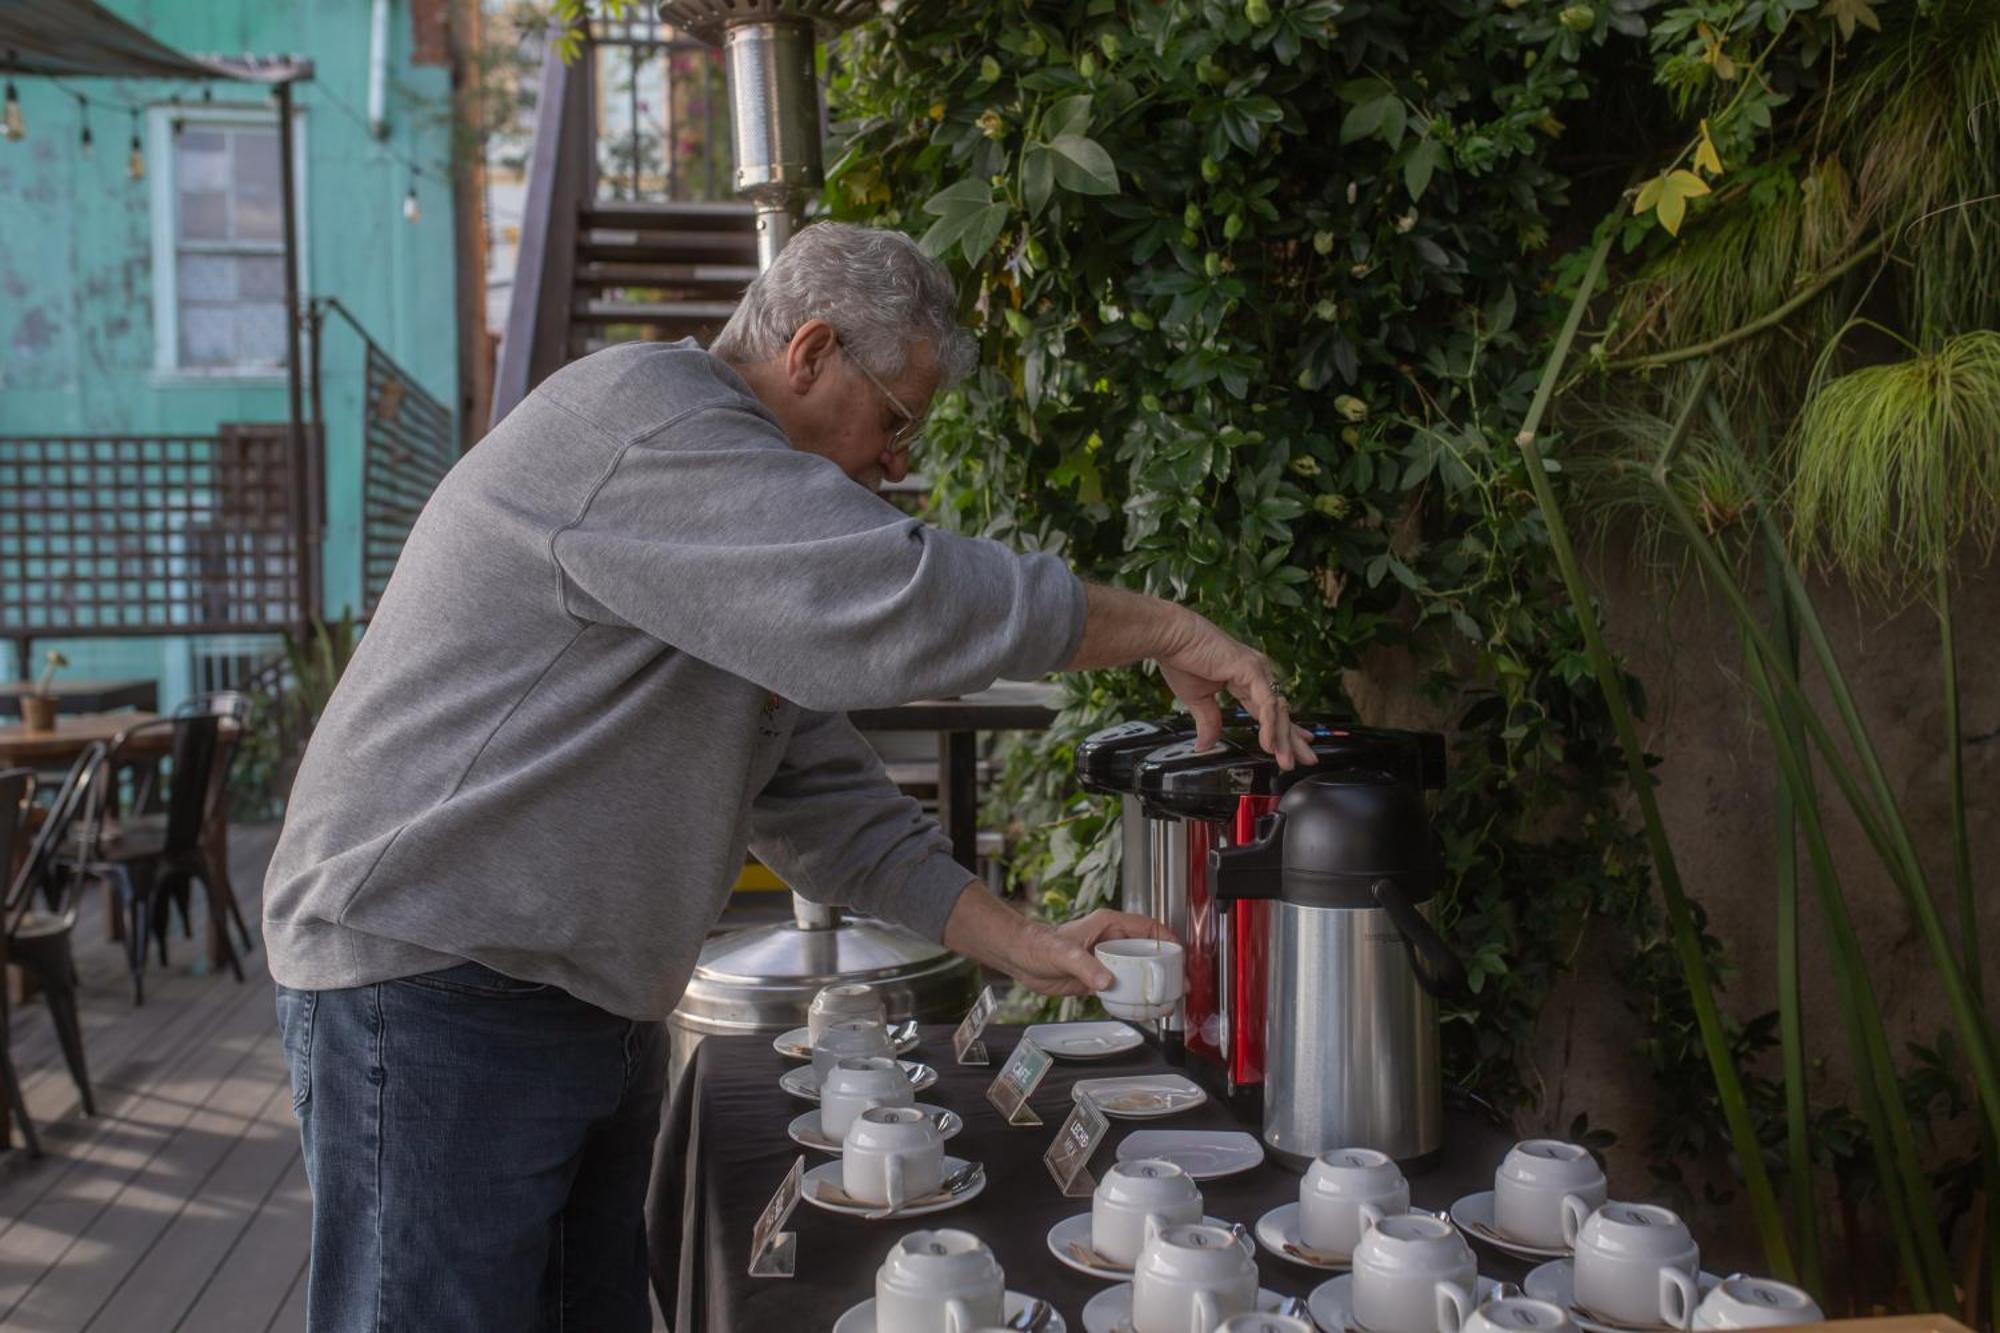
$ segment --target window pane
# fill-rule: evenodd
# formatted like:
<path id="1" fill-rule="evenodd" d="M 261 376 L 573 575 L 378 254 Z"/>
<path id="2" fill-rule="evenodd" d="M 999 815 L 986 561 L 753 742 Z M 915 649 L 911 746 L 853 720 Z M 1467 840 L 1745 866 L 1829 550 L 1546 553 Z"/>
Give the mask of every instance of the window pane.
<path id="1" fill-rule="evenodd" d="M 235 353 L 233 306 L 182 303 L 180 315 L 180 362 L 185 367 L 224 367 L 234 363 Z"/>
<path id="2" fill-rule="evenodd" d="M 181 237 L 185 239 L 212 241 L 219 241 L 228 239 L 228 194 L 218 191 L 202 191 L 194 192 L 183 190 L 180 195 L 179 220 Z"/>
<path id="3" fill-rule="evenodd" d="M 179 299 L 183 302 L 213 302 L 234 300 L 238 294 L 239 273 L 243 262 L 227 256 L 184 252 L 180 257 L 177 277 Z"/>
<path id="4" fill-rule="evenodd" d="M 236 318 L 238 365 L 246 367 L 282 367 L 285 363 L 285 324 L 282 304 L 260 304 L 234 306 Z"/>
<path id="5" fill-rule="evenodd" d="M 275 241 L 281 240 L 281 205 L 278 144 L 275 128 L 236 128 L 231 135 L 234 149 L 233 208 L 234 235 L 237 239 Z"/>
<path id="6" fill-rule="evenodd" d="M 280 196 L 274 191 L 269 193 L 239 188 L 232 197 L 233 235 L 235 239 L 247 241 L 282 242 L 282 217 Z"/>
<path id="7" fill-rule="evenodd" d="M 237 291 L 242 298 L 281 301 L 283 297 L 283 260 L 281 256 L 258 257 L 247 256 L 236 259 Z"/>
<path id="8" fill-rule="evenodd" d="M 227 136 L 223 130 L 198 128 L 193 124 L 184 124 L 175 139 L 176 177 L 184 190 L 222 190 L 227 188 L 230 174 Z"/>

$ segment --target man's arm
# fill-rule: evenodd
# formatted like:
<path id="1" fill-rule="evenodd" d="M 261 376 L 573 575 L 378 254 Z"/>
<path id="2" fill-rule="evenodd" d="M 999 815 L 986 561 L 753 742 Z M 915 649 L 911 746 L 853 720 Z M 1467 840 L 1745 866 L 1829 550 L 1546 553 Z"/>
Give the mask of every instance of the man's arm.
<path id="1" fill-rule="evenodd" d="M 961 892 L 946 924 L 942 941 L 947 948 L 1000 970 L 1039 993 L 1056 996 L 1081 996 L 1109 987 L 1113 978 L 1091 951 L 1104 940 L 1124 938 L 1173 938 L 1168 928 L 1149 918 L 1102 909 L 1056 927 L 1026 918 L 990 894 L 976 879 Z"/>
<path id="2" fill-rule="evenodd" d="M 1144 594 L 1096 585 L 1086 585 L 1087 615 L 1079 648 L 1064 670 L 1074 671 L 1122 666 L 1142 660 L 1157 661 L 1172 692 L 1187 707 L 1197 727 L 1196 743 L 1205 747 L 1218 740 L 1223 722 L 1217 695 L 1226 692 L 1258 720 L 1261 746 L 1284 768 L 1316 762 L 1308 734 L 1292 724 L 1287 701 L 1276 684 L 1273 664 L 1260 652 L 1233 639 L 1196 612 Z"/>

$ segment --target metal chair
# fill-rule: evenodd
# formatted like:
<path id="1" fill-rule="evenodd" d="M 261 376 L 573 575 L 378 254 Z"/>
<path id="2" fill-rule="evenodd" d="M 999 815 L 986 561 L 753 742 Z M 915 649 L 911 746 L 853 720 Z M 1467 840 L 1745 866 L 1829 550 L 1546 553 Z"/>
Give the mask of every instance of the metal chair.
<path id="1" fill-rule="evenodd" d="M 16 846 L 23 831 L 36 782 L 34 773 L 31 769 L 18 768 L 0 771 L 0 873 L 12 866 Z M 40 1144 L 27 1110 L 19 1078 L 11 1058 L 11 1029 L 5 985 L 0 983 L 0 1094 L 5 1096 L 7 1106 L 20 1123 L 30 1156 L 40 1158 Z M 10 1137 L 0 1141 L 0 1147 L 11 1147 Z"/>
<path id="2" fill-rule="evenodd" d="M 111 883 L 126 919 L 126 942 L 136 1004 L 144 1004 L 143 975 L 149 944 L 157 944 L 163 966 L 167 960 L 167 906 L 195 880 L 202 882 L 223 955 L 239 983 L 245 977 L 226 925 L 231 916 L 245 930 L 226 879 L 215 871 L 203 837 L 214 800 L 213 782 L 219 762 L 221 718 L 211 715 L 150 720 L 115 737 L 106 758 L 107 773 L 116 774 L 122 757 L 135 751 L 139 740 L 171 728 L 164 822 L 133 821 L 129 826 L 108 821 L 111 781 L 99 784 L 89 806 L 70 866 L 78 877 Z"/>
<path id="3" fill-rule="evenodd" d="M 218 717 L 233 725 L 222 727 L 218 737 L 218 759 L 212 770 L 208 808 L 203 819 L 206 825 L 224 816 L 229 780 L 248 727 L 253 704 L 252 695 L 240 690 L 218 690 L 193 695 L 174 709 L 173 718 Z M 121 819 L 121 827 L 156 834 L 164 830 L 165 816 L 158 806 L 154 769 L 143 774 L 134 808 L 142 813 Z M 225 862 L 209 857 L 215 889 L 221 893 L 240 938 L 242 955 L 255 951 L 255 941 L 239 908 Z M 184 937 L 192 938 L 191 893 L 184 878 L 173 883 L 167 901 L 180 912 Z M 163 916 L 159 926 L 164 930 L 167 924 Z"/>
<path id="4" fill-rule="evenodd" d="M 8 960 L 33 975 L 41 990 L 55 1028 L 58 1043 L 87 1115 L 97 1113 L 84 1052 L 76 992 L 77 976 L 70 942 L 76 919 L 76 894 L 80 884 L 63 862 L 61 850 L 73 825 L 106 777 L 104 742 L 89 746 L 72 765 L 0 908 L 6 924 Z M 33 1154 L 38 1154 L 23 1102 L 17 1105 Z"/>

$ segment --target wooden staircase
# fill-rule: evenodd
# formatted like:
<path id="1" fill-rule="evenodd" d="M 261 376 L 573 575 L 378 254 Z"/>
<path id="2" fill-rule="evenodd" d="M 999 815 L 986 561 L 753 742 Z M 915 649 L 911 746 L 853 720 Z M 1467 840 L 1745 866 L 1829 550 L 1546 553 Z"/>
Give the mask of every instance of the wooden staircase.
<path id="1" fill-rule="evenodd" d="M 582 205 L 577 237 L 570 321 L 570 357 L 580 356 L 610 344 L 640 338 L 667 342 L 694 335 L 706 343 L 719 331 L 757 271 L 753 209 L 747 204 L 732 202 L 636 202 L 592 200 Z"/>

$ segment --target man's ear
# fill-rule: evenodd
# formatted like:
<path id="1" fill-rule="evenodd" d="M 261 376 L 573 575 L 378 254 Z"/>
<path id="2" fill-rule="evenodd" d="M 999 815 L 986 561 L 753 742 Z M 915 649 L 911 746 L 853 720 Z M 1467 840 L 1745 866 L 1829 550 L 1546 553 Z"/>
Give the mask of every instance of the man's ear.
<path id="1" fill-rule="evenodd" d="M 820 319 L 812 319 L 803 324 L 794 335 L 786 350 L 784 367 L 787 386 L 793 393 L 803 396 L 822 375 L 826 374 L 831 361 L 839 346 L 837 335 L 831 325 Z"/>

